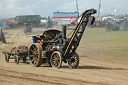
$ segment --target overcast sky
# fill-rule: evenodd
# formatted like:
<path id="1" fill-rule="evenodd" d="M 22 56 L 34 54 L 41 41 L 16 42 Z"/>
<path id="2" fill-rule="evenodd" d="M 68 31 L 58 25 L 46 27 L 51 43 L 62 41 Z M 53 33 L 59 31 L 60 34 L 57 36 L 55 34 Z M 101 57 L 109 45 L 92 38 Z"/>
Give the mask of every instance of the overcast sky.
<path id="1" fill-rule="evenodd" d="M 37 14 L 42 16 L 43 17 L 52 16 L 53 14 L 53 12 L 57 11 L 70 12 L 68 11 L 72 12 L 76 11 L 76 5 L 75 1 L 77 0 L 0 0 L 0 18 L 5 18 L 14 17 L 18 15 L 30 15 Z M 101 0 L 101 10 L 100 15 L 107 14 L 123 14 L 127 13 L 128 15 L 128 4 L 127 6 L 128 0 Z M 99 5 L 99 0 L 78 0 L 79 10 L 81 14 L 84 10 L 92 8 L 98 9 Z"/>

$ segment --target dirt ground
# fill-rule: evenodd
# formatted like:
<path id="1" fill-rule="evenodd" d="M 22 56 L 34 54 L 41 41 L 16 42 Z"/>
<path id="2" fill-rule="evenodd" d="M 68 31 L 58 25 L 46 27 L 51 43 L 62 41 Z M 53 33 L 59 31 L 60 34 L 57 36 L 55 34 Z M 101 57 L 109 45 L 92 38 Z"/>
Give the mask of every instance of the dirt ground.
<path id="1" fill-rule="evenodd" d="M 124 46 L 123 47 L 123 52 L 127 51 L 123 56 L 120 56 L 123 58 L 120 58 L 118 53 L 121 51 L 117 51 L 121 48 L 116 47 L 115 57 L 114 55 L 113 55 L 115 47 L 111 47 L 111 48 L 104 45 L 102 44 L 107 42 L 102 41 L 105 39 L 100 33 L 94 30 L 87 30 L 87 32 L 85 32 L 79 47 L 78 46 L 77 53 L 79 54 L 80 58 L 80 63 L 77 69 L 70 69 L 67 64 L 63 63 L 61 68 L 59 69 L 54 69 L 48 65 L 43 65 L 40 67 L 34 67 L 30 66 L 28 62 L 23 64 L 21 60 L 19 64 L 20 65 L 15 64 L 13 59 L 8 63 L 5 62 L 4 58 L 4 54 L 2 54 L 2 51 L 7 51 L 14 46 L 25 45 L 29 46 L 32 42 L 32 41 L 31 37 L 27 37 L 24 33 L 23 29 L 13 29 L 9 30 L 3 30 L 5 33 L 7 44 L 0 43 L 0 85 L 128 85 L 128 60 L 127 56 L 128 51 L 128 50 L 126 50 L 128 47 Z M 96 36 L 92 36 L 91 33 L 96 33 Z M 41 28 L 39 29 L 33 29 L 36 30 L 42 30 Z"/>

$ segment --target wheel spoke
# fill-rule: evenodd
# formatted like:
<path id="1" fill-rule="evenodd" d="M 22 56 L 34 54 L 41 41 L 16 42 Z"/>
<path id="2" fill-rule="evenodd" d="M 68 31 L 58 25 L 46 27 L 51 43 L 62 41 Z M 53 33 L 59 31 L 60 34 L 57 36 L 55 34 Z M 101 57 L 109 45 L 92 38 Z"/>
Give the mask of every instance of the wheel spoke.
<path id="1" fill-rule="evenodd" d="M 32 49 L 31 52 L 34 52 Z"/>
<path id="2" fill-rule="evenodd" d="M 35 59 L 34 57 L 31 61 L 33 61 L 31 62 L 35 61 Z"/>
<path id="3" fill-rule="evenodd" d="M 56 61 L 60 61 L 60 58 L 57 58 Z"/>
<path id="4" fill-rule="evenodd" d="M 73 62 L 74 67 L 76 64 L 76 62 Z"/>
<path id="5" fill-rule="evenodd" d="M 35 66 L 36 65 L 36 61 L 34 61 Z"/>
<path id="6" fill-rule="evenodd" d="M 34 57 L 34 55 L 30 55 L 30 57 Z"/>
<path id="7" fill-rule="evenodd" d="M 40 54 L 37 53 L 34 55 L 38 56 Z"/>
<path id="8" fill-rule="evenodd" d="M 37 49 L 35 52 L 36 56 L 37 55 L 39 54 Z"/>
<path id="9" fill-rule="evenodd" d="M 32 63 L 35 64 L 36 64 L 37 60 L 35 57 L 32 59 Z"/>
<path id="10" fill-rule="evenodd" d="M 77 64 L 77 61 L 75 61 L 74 64 Z"/>
<path id="11" fill-rule="evenodd" d="M 36 47 L 35 49 L 34 47 L 34 53 L 38 52 Z"/>
<path id="12" fill-rule="evenodd" d="M 55 55 L 52 57 L 56 59 L 56 56 Z"/>
<path id="13" fill-rule="evenodd" d="M 55 61 L 55 58 L 51 59 L 54 61 Z"/>
<path id="14" fill-rule="evenodd" d="M 57 68 L 59 64 L 57 61 L 56 64 Z"/>
<path id="15" fill-rule="evenodd" d="M 55 60 L 54 62 L 54 66 L 56 64 Z"/>
<path id="16" fill-rule="evenodd" d="M 32 48 L 34 49 L 34 45 Z"/>
<path id="17" fill-rule="evenodd" d="M 57 64 L 60 64 L 60 61 L 57 61 Z"/>
<path id="18" fill-rule="evenodd" d="M 38 62 L 37 58 L 36 60 L 35 58 L 35 64 L 39 63 Z"/>

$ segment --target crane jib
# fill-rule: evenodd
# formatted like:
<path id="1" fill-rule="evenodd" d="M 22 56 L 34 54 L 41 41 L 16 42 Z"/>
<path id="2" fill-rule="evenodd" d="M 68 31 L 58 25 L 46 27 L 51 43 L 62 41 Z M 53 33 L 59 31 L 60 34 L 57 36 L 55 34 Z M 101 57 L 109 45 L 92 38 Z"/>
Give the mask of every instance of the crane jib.
<path id="1" fill-rule="evenodd" d="M 64 57 L 68 52 L 69 54 L 70 48 L 72 52 L 76 50 L 78 46 L 83 34 L 89 20 L 89 16 L 90 18 L 92 14 L 96 13 L 96 10 L 95 9 L 91 9 L 86 11 L 82 14 L 82 17 L 80 21 L 75 29 L 73 34 L 70 39 L 69 43 L 68 43 L 64 52 Z M 73 39 L 76 39 L 77 42 L 74 44 L 72 44 L 75 40 Z"/>

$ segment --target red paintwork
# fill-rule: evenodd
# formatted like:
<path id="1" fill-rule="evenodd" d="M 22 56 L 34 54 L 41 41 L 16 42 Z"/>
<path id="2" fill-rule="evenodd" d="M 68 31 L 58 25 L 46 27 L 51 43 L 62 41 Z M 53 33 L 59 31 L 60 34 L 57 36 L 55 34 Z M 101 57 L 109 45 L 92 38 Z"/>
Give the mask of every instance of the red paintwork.
<path id="1" fill-rule="evenodd" d="M 42 46 L 44 42 L 42 38 L 41 40 L 41 44 Z"/>
<path id="2" fill-rule="evenodd" d="M 63 18 L 54 18 L 54 22 L 58 22 L 60 20 L 70 19 L 70 20 L 76 24 L 77 24 L 77 18 L 75 17 L 65 17 Z"/>
<path id="3" fill-rule="evenodd" d="M 17 23 L 11 21 L 5 20 L 6 24 L 9 25 L 13 25 Z"/>

